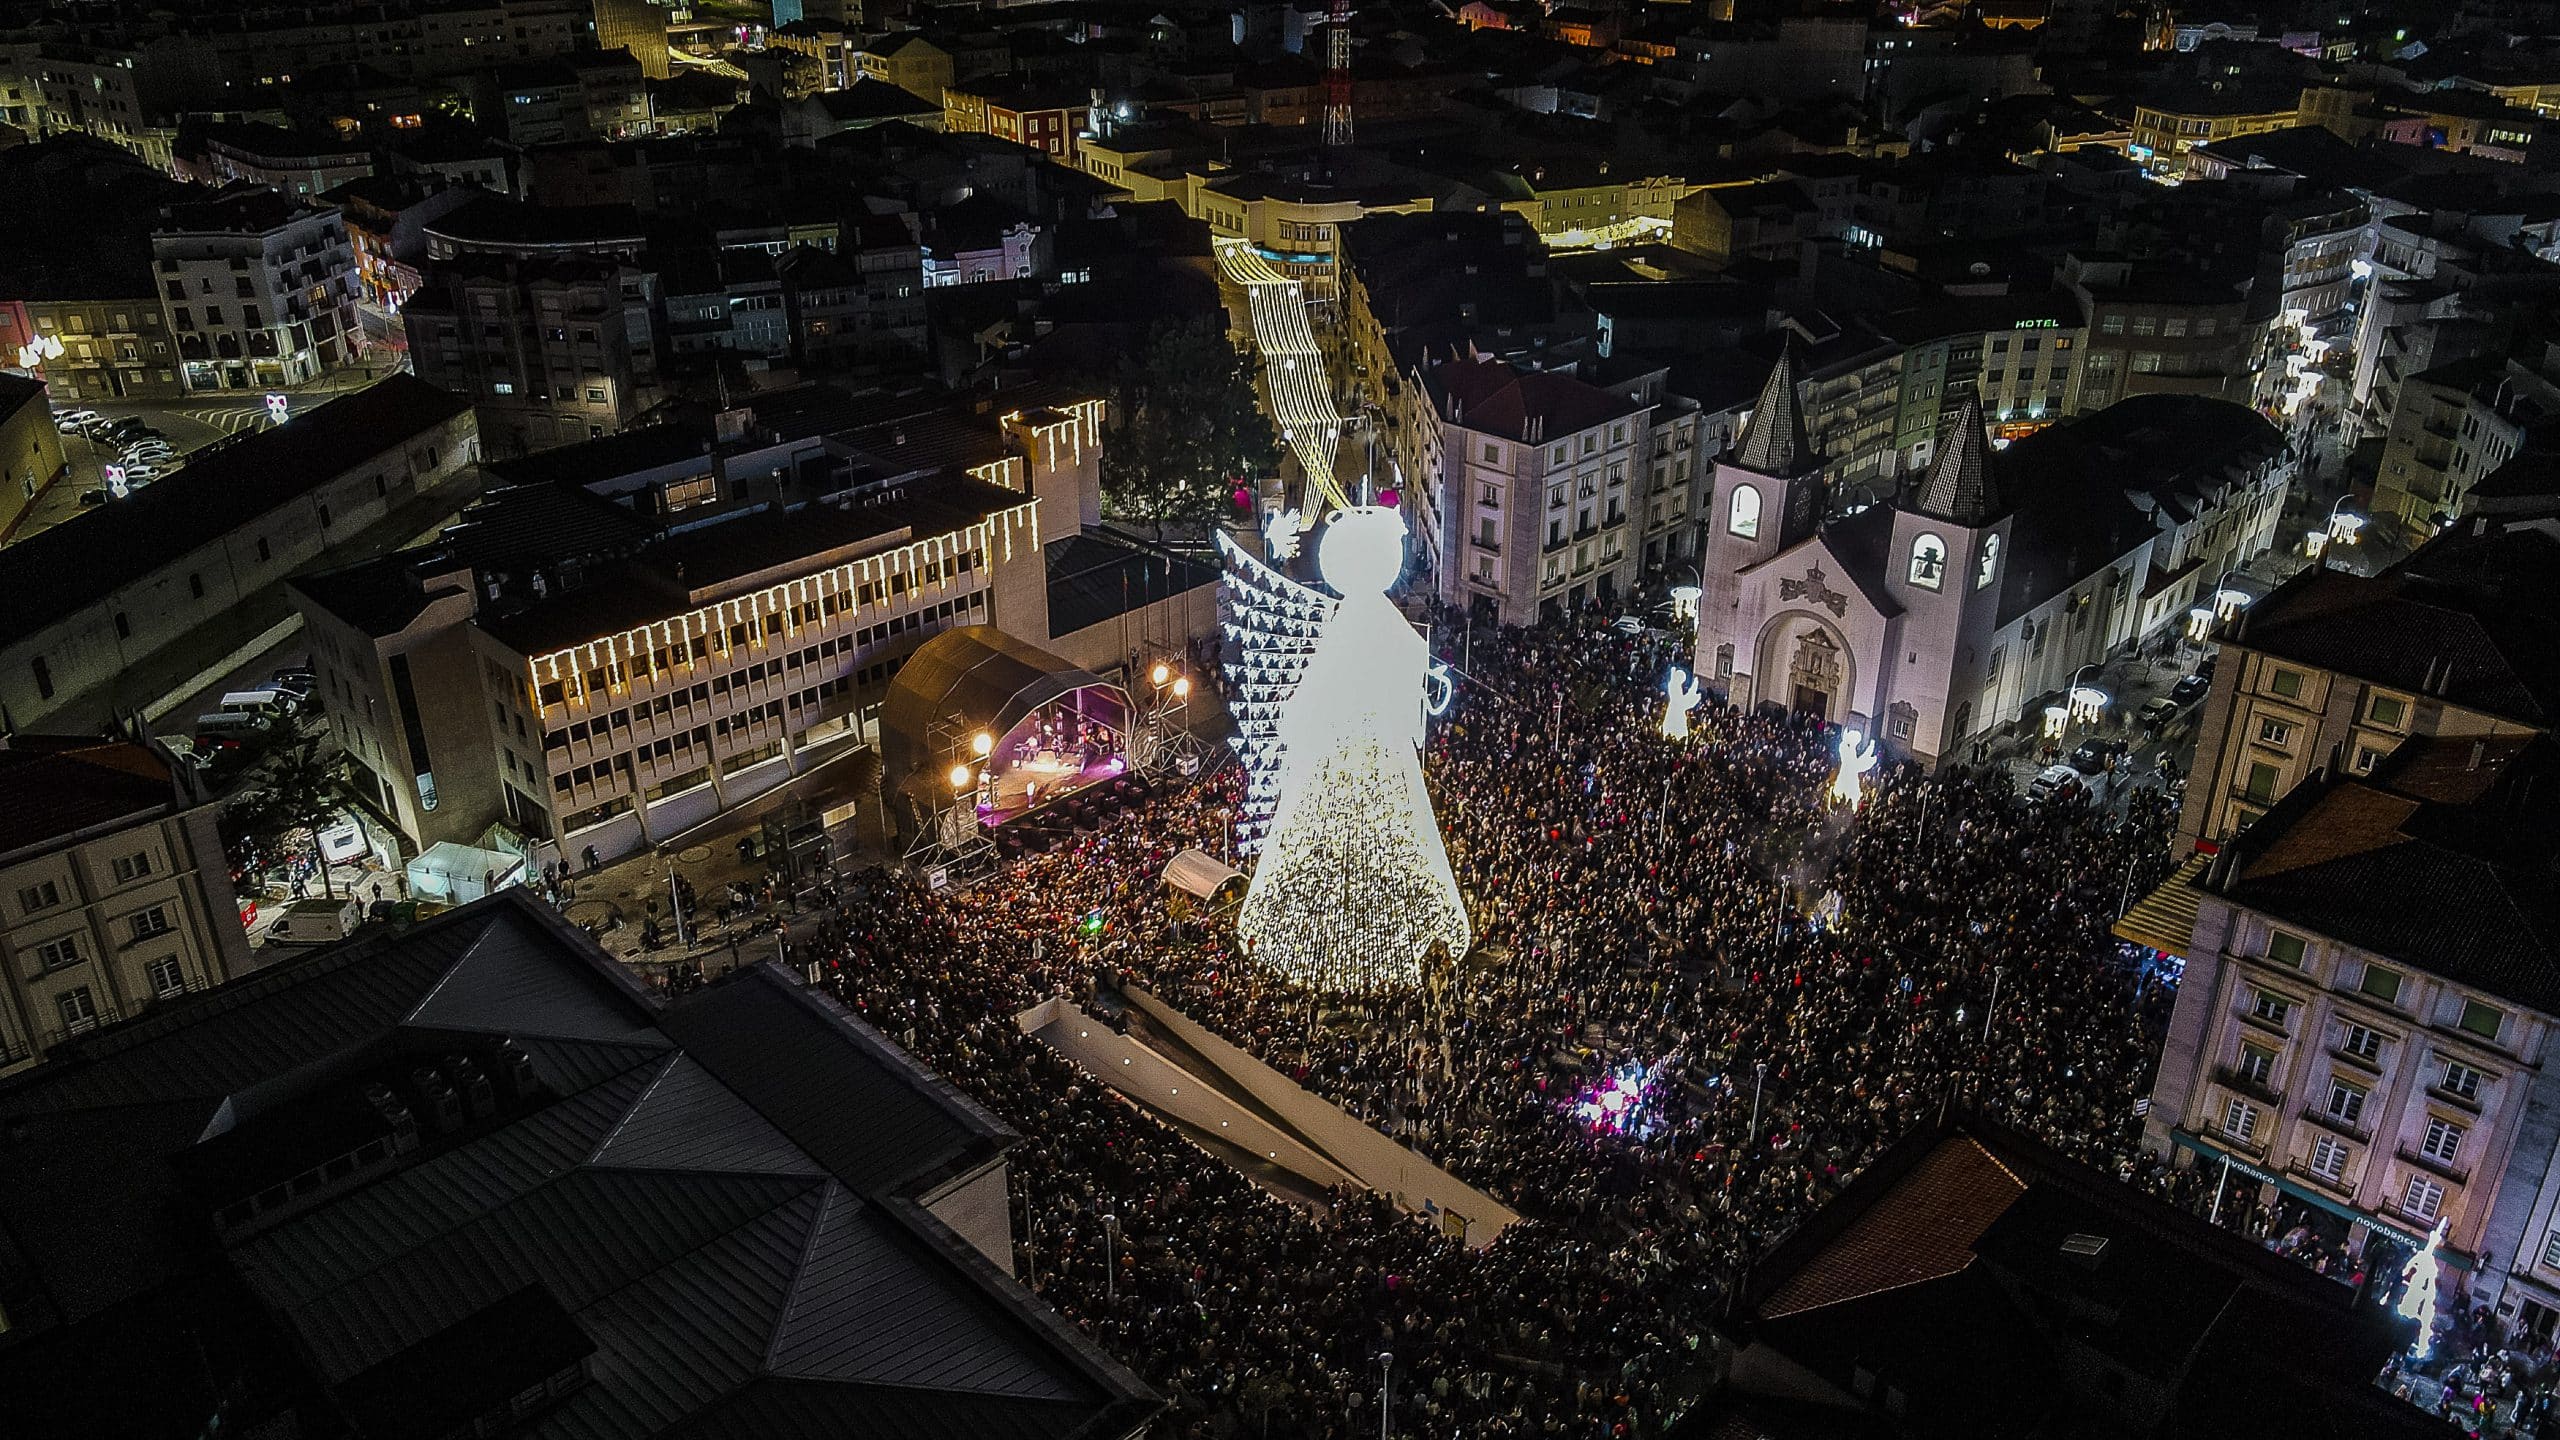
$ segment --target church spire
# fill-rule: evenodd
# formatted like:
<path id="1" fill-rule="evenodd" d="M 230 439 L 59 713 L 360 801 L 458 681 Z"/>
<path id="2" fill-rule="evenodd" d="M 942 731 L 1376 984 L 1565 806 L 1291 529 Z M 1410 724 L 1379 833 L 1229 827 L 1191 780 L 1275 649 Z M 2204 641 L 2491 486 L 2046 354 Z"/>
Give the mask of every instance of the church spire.
<path id="1" fill-rule="evenodd" d="M 1765 477 L 1793 477 L 1819 468 L 1821 462 L 1808 440 L 1797 390 L 1797 379 L 1790 338 L 1783 346 L 1736 448 L 1732 464 Z"/>
<path id="2" fill-rule="evenodd" d="M 1971 528 L 1985 526 L 2005 511 L 1991 470 L 1989 448 L 1978 397 L 1968 396 L 1949 431 L 1942 435 L 1934 460 L 1909 498 L 1908 508 L 1927 516 Z"/>

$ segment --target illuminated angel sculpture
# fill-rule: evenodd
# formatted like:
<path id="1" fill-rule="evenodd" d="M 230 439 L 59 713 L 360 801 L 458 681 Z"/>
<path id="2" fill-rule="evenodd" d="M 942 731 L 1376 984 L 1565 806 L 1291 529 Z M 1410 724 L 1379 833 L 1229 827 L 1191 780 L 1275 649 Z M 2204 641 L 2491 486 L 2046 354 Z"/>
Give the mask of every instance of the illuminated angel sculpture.
<path id="1" fill-rule="evenodd" d="M 1373 992 L 1418 983 L 1423 959 L 1436 944 L 1459 957 L 1470 945 L 1471 931 L 1432 809 L 1418 757 L 1427 708 L 1445 707 L 1449 688 L 1422 639 L 1386 597 L 1403 570 L 1405 529 L 1396 509 L 1364 505 L 1335 513 L 1317 541 L 1321 574 L 1339 601 L 1297 584 L 1229 546 L 1233 636 L 1245 654 L 1237 669 L 1249 701 L 1270 708 L 1240 717 L 1251 797 L 1256 767 L 1273 769 L 1275 802 L 1237 927 L 1253 958 L 1279 972 L 1334 991 Z"/>
<path id="2" fill-rule="evenodd" d="M 1841 730 L 1837 742 L 1837 769 L 1828 794 L 1834 802 L 1852 807 L 1859 805 L 1863 792 L 1863 778 L 1878 763 L 1878 747 L 1873 740 L 1863 740 L 1861 732 L 1853 728 Z"/>
<path id="3" fill-rule="evenodd" d="M 1666 706 L 1660 732 L 1666 740 L 1685 741 L 1691 737 L 1689 716 L 1703 700 L 1703 687 L 1681 667 L 1673 666 L 1670 671 L 1666 686 Z"/>

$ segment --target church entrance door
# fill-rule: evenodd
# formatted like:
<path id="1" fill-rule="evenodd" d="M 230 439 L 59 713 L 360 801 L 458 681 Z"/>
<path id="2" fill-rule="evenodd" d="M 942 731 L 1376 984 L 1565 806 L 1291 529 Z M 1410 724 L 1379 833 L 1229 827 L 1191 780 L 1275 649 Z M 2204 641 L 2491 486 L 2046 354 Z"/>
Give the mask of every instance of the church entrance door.
<path id="1" fill-rule="evenodd" d="M 1798 684 L 1794 686 L 1792 709 L 1797 713 L 1805 715 L 1817 720 L 1828 720 L 1830 696 L 1825 692 L 1813 689 L 1803 684 Z"/>

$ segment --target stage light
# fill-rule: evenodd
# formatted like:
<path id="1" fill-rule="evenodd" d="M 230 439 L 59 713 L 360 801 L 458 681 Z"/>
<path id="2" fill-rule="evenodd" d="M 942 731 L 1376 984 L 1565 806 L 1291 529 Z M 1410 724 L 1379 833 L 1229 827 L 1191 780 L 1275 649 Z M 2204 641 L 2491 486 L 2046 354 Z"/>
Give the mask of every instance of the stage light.
<path id="1" fill-rule="evenodd" d="M 1180 677 L 1173 682 L 1172 693 L 1177 699 L 1186 698 L 1190 690 L 1190 682 L 1187 677 Z"/>
<path id="2" fill-rule="evenodd" d="M 972 782 L 973 772 L 967 764 L 955 764 L 949 773 L 949 781 L 955 791 L 967 789 Z"/>
<path id="3" fill-rule="evenodd" d="M 972 738 L 971 747 L 974 754 L 982 758 L 990 755 L 994 744 L 994 739 L 990 733 L 983 730 L 976 733 Z"/>
<path id="4" fill-rule="evenodd" d="M 1158 662 L 1152 669 L 1150 677 L 1153 684 L 1158 687 L 1166 685 L 1171 675 L 1170 667 L 1162 662 Z"/>

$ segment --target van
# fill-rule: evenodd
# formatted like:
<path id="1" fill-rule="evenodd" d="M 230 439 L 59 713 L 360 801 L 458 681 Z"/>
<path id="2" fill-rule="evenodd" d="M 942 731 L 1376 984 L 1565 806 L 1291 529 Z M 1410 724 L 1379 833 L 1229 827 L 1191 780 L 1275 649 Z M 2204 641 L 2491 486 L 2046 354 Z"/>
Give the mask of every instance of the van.
<path id="1" fill-rule="evenodd" d="M 286 698 L 282 691 L 272 688 L 261 688 L 250 690 L 224 693 L 218 706 L 222 711 L 250 713 L 260 715 L 279 713 L 288 707 Z"/>
<path id="2" fill-rule="evenodd" d="M 304 899 L 290 903 L 264 937 L 265 943 L 272 945 L 325 945 L 346 939 L 360 927 L 364 919 L 364 905 L 354 897 Z"/>
<path id="3" fill-rule="evenodd" d="M 269 716 L 262 712 L 243 710 L 221 710 L 200 715 L 194 721 L 194 732 L 197 737 L 237 741 L 247 739 L 263 731 L 269 723 Z"/>

